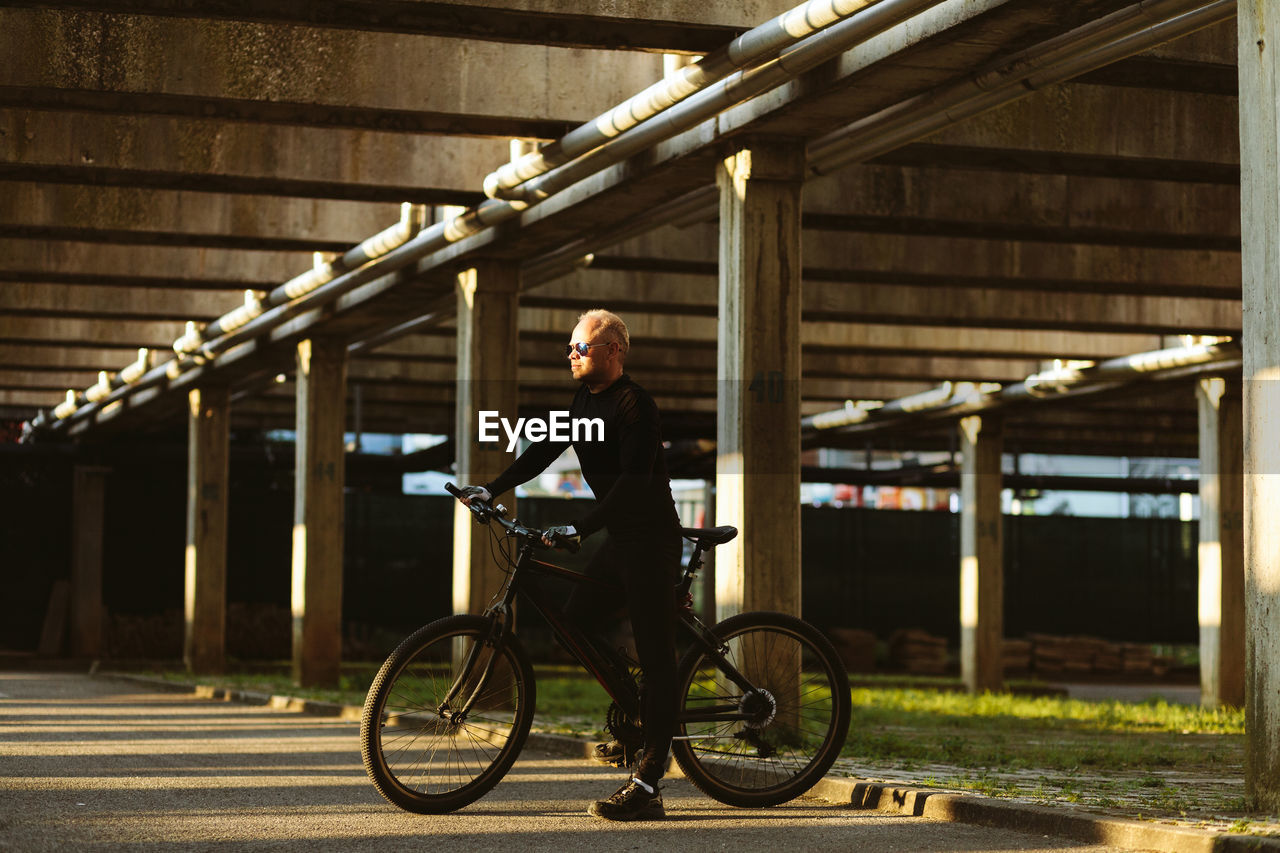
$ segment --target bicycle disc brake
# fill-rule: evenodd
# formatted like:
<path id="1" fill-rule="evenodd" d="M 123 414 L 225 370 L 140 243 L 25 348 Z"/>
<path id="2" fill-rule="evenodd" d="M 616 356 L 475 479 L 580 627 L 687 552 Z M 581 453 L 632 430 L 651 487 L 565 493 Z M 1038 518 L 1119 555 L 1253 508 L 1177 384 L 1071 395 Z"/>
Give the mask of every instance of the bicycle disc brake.
<path id="1" fill-rule="evenodd" d="M 752 746 L 760 758 L 770 758 L 777 754 L 776 746 L 765 736 L 765 732 L 775 720 L 777 705 L 776 700 L 768 690 L 762 688 L 746 693 L 740 703 L 740 708 L 747 717 L 744 727 L 735 733 L 734 737 Z"/>

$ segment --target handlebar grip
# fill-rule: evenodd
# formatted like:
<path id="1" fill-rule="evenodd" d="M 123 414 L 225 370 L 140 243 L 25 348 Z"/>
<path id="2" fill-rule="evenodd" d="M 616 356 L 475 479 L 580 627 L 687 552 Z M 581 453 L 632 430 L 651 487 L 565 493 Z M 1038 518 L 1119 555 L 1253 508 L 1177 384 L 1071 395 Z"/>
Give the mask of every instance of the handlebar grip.
<path id="1" fill-rule="evenodd" d="M 459 498 L 463 497 L 462 490 L 450 482 L 447 482 L 444 487 L 447 492 L 456 497 Z"/>

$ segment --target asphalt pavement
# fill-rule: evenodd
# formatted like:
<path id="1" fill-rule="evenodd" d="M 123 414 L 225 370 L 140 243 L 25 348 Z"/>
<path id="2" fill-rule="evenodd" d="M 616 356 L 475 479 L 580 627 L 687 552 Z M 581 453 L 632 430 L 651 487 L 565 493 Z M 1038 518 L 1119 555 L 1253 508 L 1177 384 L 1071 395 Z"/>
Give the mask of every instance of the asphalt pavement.
<path id="1" fill-rule="evenodd" d="M 321 851 L 446 849 L 463 851 L 690 850 L 1043 851 L 1108 851 L 1120 849 L 1007 830 L 843 807 L 808 798 L 765 810 L 735 809 L 706 798 L 682 778 L 665 781 L 666 822 L 615 824 L 586 815 L 587 804 L 612 792 L 622 780 L 614 770 L 528 748 L 496 790 L 456 814 L 429 817 L 405 813 L 383 800 L 369 783 L 360 762 L 356 723 L 296 712 L 150 690 L 126 683 L 70 673 L 0 673 L 0 851 L 128 850 L 156 851 L 289 850 Z"/>

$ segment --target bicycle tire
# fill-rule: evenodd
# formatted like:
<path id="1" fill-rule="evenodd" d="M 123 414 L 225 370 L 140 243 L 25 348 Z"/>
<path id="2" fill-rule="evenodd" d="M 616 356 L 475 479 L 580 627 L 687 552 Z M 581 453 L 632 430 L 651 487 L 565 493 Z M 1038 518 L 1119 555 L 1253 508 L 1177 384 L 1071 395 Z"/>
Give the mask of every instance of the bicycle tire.
<path id="1" fill-rule="evenodd" d="M 361 717 L 360 742 L 364 766 L 376 789 L 389 801 L 407 811 L 425 814 L 448 813 L 470 804 L 492 789 L 510 768 L 526 740 L 533 717 L 536 691 L 533 670 L 523 649 L 513 635 L 505 640 L 480 691 L 474 691 L 493 655 L 493 646 L 481 646 L 479 656 L 466 674 L 460 668 L 476 642 L 483 642 L 491 632 L 491 620 L 479 616 L 455 615 L 428 624 L 403 641 L 382 665 L 368 692 Z M 476 704 L 463 719 L 453 719 L 448 704 L 442 704 L 456 681 L 463 687 L 456 695 L 463 698 L 476 692 Z"/>
<path id="2" fill-rule="evenodd" d="M 722 621 L 711 630 L 729 650 L 726 658 L 761 693 L 744 691 L 727 680 L 714 658 L 695 645 L 678 665 L 680 716 L 672 753 L 688 779 L 705 794 L 725 804 L 740 807 L 766 807 L 786 802 L 807 792 L 833 764 L 845 743 L 851 714 L 851 697 L 847 674 L 833 646 L 818 630 L 794 616 L 764 611 L 739 614 Z M 712 706 L 734 705 L 752 712 L 753 719 L 691 722 L 684 716 Z M 799 660 L 799 670 L 787 662 Z"/>

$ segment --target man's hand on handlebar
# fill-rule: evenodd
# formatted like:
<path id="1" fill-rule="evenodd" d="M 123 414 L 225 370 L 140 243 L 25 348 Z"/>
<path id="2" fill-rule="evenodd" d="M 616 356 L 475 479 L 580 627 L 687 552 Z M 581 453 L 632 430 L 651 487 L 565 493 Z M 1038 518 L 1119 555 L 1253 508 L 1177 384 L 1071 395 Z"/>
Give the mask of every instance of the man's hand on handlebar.
<path id="1" fill-rule="evenodd" d="M 458 498 L 464 505 L 470 506 L 473 499 L 479 500 L 485 503 L 491 502 L 493 497 L 488 490 L 480 486 L 465 486 L 460 489 Z"/>
<path id="2" fill-rule="evenodd" d="M 580 547 L 581 537 L 572 525 L 550 527 L 543 531 L 541 539 L 544 544 L 554 547 L 562 547 L 575 553 Z"/>

